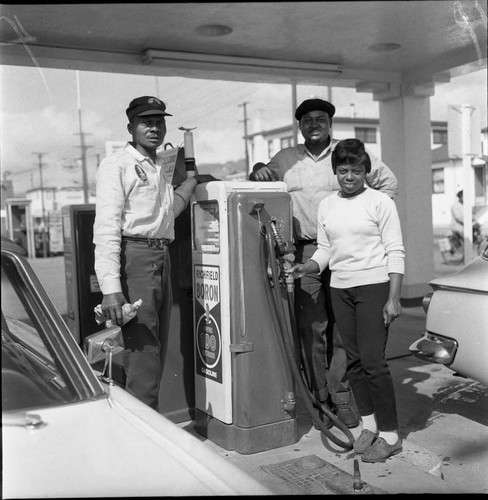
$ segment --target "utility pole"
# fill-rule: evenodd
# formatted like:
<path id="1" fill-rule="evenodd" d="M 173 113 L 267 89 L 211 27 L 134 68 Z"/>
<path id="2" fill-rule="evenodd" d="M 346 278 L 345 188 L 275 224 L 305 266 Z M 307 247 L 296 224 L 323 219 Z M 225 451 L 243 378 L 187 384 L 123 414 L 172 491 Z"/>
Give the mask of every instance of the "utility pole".
<path id="1" fill-rule="evenodd" d="M 79 132 L 74 134 L 80 136 L 81 159 L 82 165 L 82 182 L 84 197 L 84 203 L 87 204 L 89 200 L 88 193 L 87 163 L 86 152 L 91 146 L 87 146 L 85 143 L 85 135 L 89 134 L 84 133 L 82 129 L 82 124 L 81 103 L 80 92 L 79 71 L 76 71 L 77 83 L 78 112 L 79 126 Z"/>
<path id="2" fill-rule="evenodd" d="M 243 107 L 244 115 L 244 120 L 240 120 L 244 122 L 244 137 L 245 147 L 246 169 L 246 174 L 250 173 L 249 172 L 250 165 L 249 164 L 249 155 L 248 150 L 247 133 L 248 135 L 247 126 L 247 121 L 248 123 L 246 104 L 247 106 L 248 102 L 245 102 L 237 106 L 241 107 Z"/>
<path id="3" fill-rule="evenodd" d="M 44 196 L 44 190 L 42 169 L 43 165 L 42 161 L 42 157 L 47 153 L 38 152 L 34 152 L 34 154 L 38 156 L 38 163 L 40 178 L 41 201 L 42 209 L 42 229 L 41 236 L 42 234 L 43 257 L 46 258 L 47 256 L 47 252 L 46 229 L 45 207 Z"/>
<path id="4" fill-rule="evenodd" d="M 78 146 L 81 150 L 81 155 L 82 177 L 82 182 L 84 197 L 84 203 L 87 204 L 89 200 L 88 187 L 87 164 L 87 157 L 86 152 L 91 146 L 86 146 L 84 136 L 88 134 L 82 132 L 81 125 L 81 112 L 80 110 L 79 118 L 80 132 L 74 134 L 80 136 L 80 145 Z"/>

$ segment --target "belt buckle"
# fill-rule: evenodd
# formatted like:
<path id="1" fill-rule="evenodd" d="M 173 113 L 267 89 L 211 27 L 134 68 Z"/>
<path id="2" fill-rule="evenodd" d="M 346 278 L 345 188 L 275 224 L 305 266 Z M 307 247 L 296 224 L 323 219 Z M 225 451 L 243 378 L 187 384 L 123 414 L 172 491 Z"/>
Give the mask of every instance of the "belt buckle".
<path id="1" fill-rule="evenodd" d="M 152 247 L 153 246 L 158 247 L 156 248 L 162 249 L 165 247 L 167 240 L 164 238 L 159 238 L 149 239 L 148 237 L 148 245 Z"/>
<path id="2" fill-rule="evenodd" d="M 147 238 L 147 243 L 148 247 L 156 247 L 162 249 L 170 242 L 165 238 Z"/>

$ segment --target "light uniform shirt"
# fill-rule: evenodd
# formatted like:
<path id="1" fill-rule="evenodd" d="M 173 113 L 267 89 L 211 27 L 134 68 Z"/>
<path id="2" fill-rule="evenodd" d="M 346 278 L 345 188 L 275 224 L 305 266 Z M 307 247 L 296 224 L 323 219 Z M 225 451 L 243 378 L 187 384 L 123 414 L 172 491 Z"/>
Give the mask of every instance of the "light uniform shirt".
<path id="1" fill-rule="evenodd" d="M 273 172 L 278 180 L 285 182 L 293 204 L 293 221 L 295 240 L 315 240 L 317 236 L 317 212 L 319 204 L 323 199 L 340 189 L 332 169 L 331 158 L 331 152 L 339 141 L 332 139 L 331 143 L 318 158 L 314 157 L 303 144 L 281 150 L 273 157 L 267 165 Z M 366 182 L 370 187 L 380 190 L 392 198 L 396 196 L 398 191 L 397 179 L 391 170 L 377 157 L 371 151 L 367 150 L 371 160 L 371 172 L 366 175 Z"/>
<path id="2" fill-rule="evenodd" d="M 405 254 L 399 217 L 394 201 L 385 194 L 367 187 L 361 194 L 350 198 L 343 198 L 337 193 L 326 198 L 319 204 L 318 221 L 318 247 L 311 259 L 318 263 L 321 273 L 328 265 L 331 271 L 331 287 L 344 288 L 388 282 L 390 273 L 404 274 L 404 266 Z"/>
<path id="3" fill-rule="evenodd" d="M 122 292 L 120 281 L 120 252 L 122 235 L 153 238 L 165 238 L 172 241 L 174 237 L 174 219 L 186 207 L 194 188 L 194 181 L 189 182 L 185 181 L 174 191 L 170 178 L 166 179 L 162 160 L 158 156 L 156 163 L 139 152 L 128 142 L 123 150 L 106 157 L 101 163 L 97 172 L 96 197 L 96 213 L 94 226 L 95 262 L 95 269 L 98 281 L 103 294 Z"/>

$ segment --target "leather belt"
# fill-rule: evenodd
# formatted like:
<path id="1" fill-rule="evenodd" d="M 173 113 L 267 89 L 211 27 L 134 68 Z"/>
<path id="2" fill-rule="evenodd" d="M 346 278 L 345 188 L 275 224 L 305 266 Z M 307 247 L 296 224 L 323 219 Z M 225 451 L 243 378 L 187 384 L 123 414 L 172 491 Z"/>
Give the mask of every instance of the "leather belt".
<path id="1" fill-rule="evenodd" d="M 170 244 L 172 240 L 165 238 L 152 238 L 144 237 L 126 236 L 122 236 L 122 240 L 144 243 L 149 247 L 155 246 L 161 248 Z"/>

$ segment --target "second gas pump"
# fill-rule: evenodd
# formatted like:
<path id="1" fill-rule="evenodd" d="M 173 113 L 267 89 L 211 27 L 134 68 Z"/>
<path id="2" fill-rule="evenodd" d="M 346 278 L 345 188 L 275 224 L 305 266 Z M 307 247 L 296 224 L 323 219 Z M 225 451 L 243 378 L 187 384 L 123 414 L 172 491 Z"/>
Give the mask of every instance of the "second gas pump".
<path id="1" fill-rule="evenodd" d="M 254 453 L 295 443 L 298 439 L 293 378 L 285 353 L 275 306 L 269 291 L 270 274 L 266 262 L 265 224 L 272 221 L 276 235 L 284 241 L 292 241 L 291 199 L 284 183 L 231 182 L 213 181 L 196 186 L 191 207 L 192 225 L 192 254 L 195 366 L 195 412 L 196 430 L 225 449 L 245 453 Z"/>

